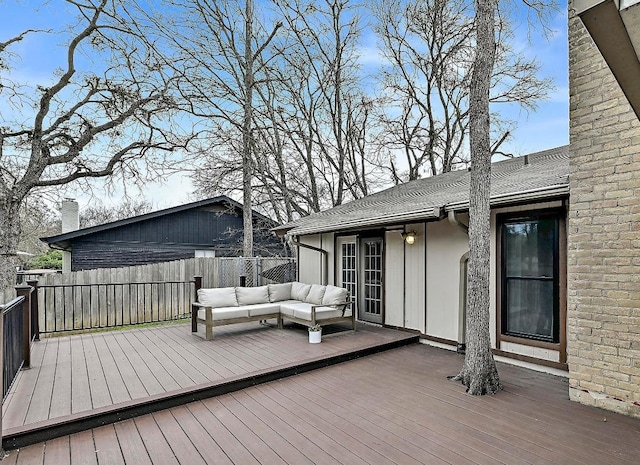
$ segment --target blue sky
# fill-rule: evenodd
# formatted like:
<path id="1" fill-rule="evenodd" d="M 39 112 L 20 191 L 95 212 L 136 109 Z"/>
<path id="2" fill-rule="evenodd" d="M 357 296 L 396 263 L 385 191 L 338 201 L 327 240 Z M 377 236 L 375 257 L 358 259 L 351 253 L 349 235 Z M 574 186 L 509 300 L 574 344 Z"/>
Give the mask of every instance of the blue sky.
<path id="1" fill-rule="evenodd" d="M 548 99 L 539 103 L 537 110 L 527 112 L 512 104 L 497 104 L 491 109 L 517 121 L 517 129 L 513 131 L 511 139 L 502 146 L 505 151 L 519 155 L 567 144 L 569 119 L 567 16 L 566 0 L 561 0 L 558 11 L 552 16 L 549 25 L 553 33 L 546 38 L 541 30 L 530 29 L 521 12 L 515 15 L 521 18 L 516 25 L 514 47 L 528 56 L 537 58 L 541 65 L 541 77 L 551 77 L 557 90 L 550 94 Z M 14 62 L 19 70 L 13 77 L 22 81 L 37 82 L 46 86 L 46 78 L 59 65 L 63 50 L 59 46 L 63 37 L 43 34 L 30 37 L 11 49 L 18 57 Z M 69 19 L 70 7 L 59 0 L 47 2 L 34 12 L 34 5 L 41 3 L 30 1 L 0 1 L 0 9 L 3 19 L 3 27 L 0 33 L 0 41 L 4 41 L 26 28 L 53 28 Z M 147 185 L 141 196 L 146 197 L 157 209 L 187 202 L 193 187 L 186 175 L 173 175 L 165 181 Z M 361 63 L 368 70 L 374 71 L 377 59 L 373 39 L 365 31 L 361 51 Z M 120 203 L 123 190 L 117 189 L 112 196 L 103 193 L 98 185 L 95 197 L 102 198 L 107 203 Z M 78 198 L 82 206 L 96 201 L 92 197 L 72 192 L 66 194 Z M 522 8 L 523 2 L 517 2 L 513 8 Z"/>

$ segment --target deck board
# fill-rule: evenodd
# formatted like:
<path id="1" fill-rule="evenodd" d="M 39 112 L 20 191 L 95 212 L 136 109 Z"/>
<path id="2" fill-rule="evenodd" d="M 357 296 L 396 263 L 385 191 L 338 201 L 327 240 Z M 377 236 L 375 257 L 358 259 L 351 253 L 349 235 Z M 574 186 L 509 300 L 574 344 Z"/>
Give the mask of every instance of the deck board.
<path id="1" fill-rule="evenodd" d="M 213 463 L 223 465 L 231 465 L 233 462 L 227 456 L 217 443 L 213 437 L 208 433 L 188 409 L 184 408 L 178 408 L 171 411 L 173 415 L 185 434 L 202 456 L 206 463 Z"/>
<path id="2" fill-rule="evenodd" d="M 89 410 L 92 406 L 90 389 L 88 373 L 82 338 L 70 338 L 71 354 L 71 388 L 70 392 L 71 400 L 71 407 L 72 413 Z"/>
<path id="3" fill-rule="evenodd" d="M 51 397 L 54 390 L 55 375 L 59 341 L 57 340 L 46 341 L 45 353 L 42 362 L 41 368 L 33 366 L 29 371 L 34 370 L 38 374 L 34 389 L 28 403 L 29 406 L 25 418 L 25 423 L 34 423 L 49 418 L 51 403 Z M 13 401 L 8 407 L 17 407 Z M 3 416 L 3 429 L 6 424 Z M 13 418 L 9 413 L 8 417 Z"/>
<path id="4" fill-rule="evenodd" d="M 92 408 L 97 408 L 113 404 L 112 398 L 109 389 L 109 387 L 95 343 L 94 339 L 92 335 L 84 335 L 82 338 L 90 390 Z"/>
<path id="5" fill-rule="evenodd" d="M 155 420 L 160 430 L 165 438 L 171 438 L 169 443 L 172 448 L 173 452 L 180 463 L 199 465 L 205 465 L 206 463 L 201 453 L 196 448 L 169 410 L 164 411 L 153 414 Z"/>
<path id="6" fill-rule="evenodd" d="M 151 460 L 154 465 L 170 465 L 178 463 L 174 453 L 167 440 L 163 435 L 154 418 L 151 414 L 134 419 L 134 421 Z"/>
<path id="7" fill-rule="evenodd" d="M 61 338 L 58 345 L 58 352 L 56 366 L 55 377 L 53 387 L 52 399 L 55 399 L 50 408 L 49 416 L 54 417 L 68 415 L 71 413 L 72 396 L 71 381 L 71 346 L 69 338 Z"/>
<path id="8" fill-rule="evenodd" d="M 125 463 L 133 463 L 143 465 L 153 465 L 146 448 L 139 434 L 136 426 L 134 420 L 127 420 L 114 425 L 120 448 Z"/>
<path id="9" fill-rule="evenodd" d="M 70 451 L 71 463 L 74 465 L 97 465 L 97 459 L 96 450 L 93 437 L 93 431 L 85 431 L 70 436 Z"/>
<path id="10" fill-rule="evenodd" d="M 36 369 L 21 370 L 3 404 L 3 424 L 24 424 L 26 416 L 35 388 L 40 370 Z M 45 352 L 46 343 L 40 343 L 32 345 L 31 358 L 32 366 L 40 368 L 43 364 L 43 359 Z"/>
<path id="11" fill-rule="evenodd" d="M 48 453 L 58 457 L 71 457 L 71 463 L 118 463 L 150 463 L 154 465 L 180 463 L 266 464 L 281 463 L 353 464 L 357 465 L 385 463 L 408 464 L 464 464 L 549 465 L 578 463 L 582 465 L 636 465 L 640 456 L 640 421 L 569 401 L 567 379 L 499 363 L 499 370 L 505 389 L 494 396 L 468 397 L 462 385 L 447 380 L 446 375 L 461 367 L 462 357 L 450 352 L 415 344 L 178 407 L 9 452 L 7 463 L 43 463 Z"/>
<path id="12" fill-rule="evenodd" d="M 99 464 L 121 465 L 125 465 L 125 462 L 115 430 L 114 425 L 107 425 L 102 427 L 94 429 L 93 432 L 95 447 L 95 453 Z"/>
<path id="13" fill-rule="evenodd" d="M 45 450 L 44 465 L 71 465 L 70 448 L 70 437 L 65 437 L 57 438 L 47 442 Z"/>
<path id="14" fill-rule="evenodd" d="M 220 419 L 211 412 L 203 402 L 198 402 L 185 406 L 189 411 L 216 442 L 227 458 L 235 464 L 244 463 L 242 464 L 253 465 L 260 463 L 252 453 L 248 450 L 246 445 L 237 439 L 228 428 L 224 425 Z"/>

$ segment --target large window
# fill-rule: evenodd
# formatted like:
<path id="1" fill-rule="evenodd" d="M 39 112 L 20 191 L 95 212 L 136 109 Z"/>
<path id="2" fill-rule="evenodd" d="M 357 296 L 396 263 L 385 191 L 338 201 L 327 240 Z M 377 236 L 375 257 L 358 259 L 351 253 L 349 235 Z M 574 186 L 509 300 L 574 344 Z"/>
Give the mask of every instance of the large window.
<path id="1" fill-rule="evenodd" d="M 501 218 L 501 333 L 505 335 L 538 340 L 554 343 L 559 343 L 559 316 L 559 237 L 560 216 L 556 214 L 542 214 L 536 216 Z"/>

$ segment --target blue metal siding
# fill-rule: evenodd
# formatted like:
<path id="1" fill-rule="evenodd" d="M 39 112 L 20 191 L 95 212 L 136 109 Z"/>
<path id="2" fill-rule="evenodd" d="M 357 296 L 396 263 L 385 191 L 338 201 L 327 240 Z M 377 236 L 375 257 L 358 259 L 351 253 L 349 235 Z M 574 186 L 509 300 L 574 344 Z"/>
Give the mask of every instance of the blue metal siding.
<path id="1" fill-rule="evenodd" d="M 214 208 L 205 207 L 168 214 L 136 223 L 128 224 L 76 238 L 72 242 L 72 270 L 77 270 L 136 265 L 194 257 L 196 250 L 216 250 L 216 256 L 237 256 L 242 254 L 242 238 L 243 224 L 241 215 L 229 210 L 218 211 Z M 281 239 L 275 237 L 267 229 L 256 230 L 255 239 L 257 254 L 265 256 L 282 254 L 284 250 Z"/>

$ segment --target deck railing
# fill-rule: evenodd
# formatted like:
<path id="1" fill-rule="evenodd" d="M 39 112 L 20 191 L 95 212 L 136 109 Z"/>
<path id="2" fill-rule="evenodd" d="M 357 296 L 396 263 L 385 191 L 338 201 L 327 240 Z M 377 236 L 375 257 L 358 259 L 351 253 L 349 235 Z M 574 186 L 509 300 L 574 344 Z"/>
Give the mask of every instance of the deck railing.
<path id="1" fill-rule="evenodd" d="M 37 287 L 40 312 L 39 332 L 43 334 L 114 327 L 175 320 L 189 316 L 191 302 L 195 300 L 196 281 L 155 281 L 134 283 L 106 283 L 43 285 Z"/>
<path id="2" fill-rule="evenodd" d="M 28 301 L 26 295 L 21 295 L 6 304 L 0 305 L 2 322 L 1 324 L 3 340 L 2 345 L 3 367 L 3 399 L 4 399 L 12 384 L 19 370 L 24 364 L 28 365 L 28 346 L 26 354 L 24 344 L 25 326 L 29 324 L 28 320 L 29 314 L 25 307 Z"/>

